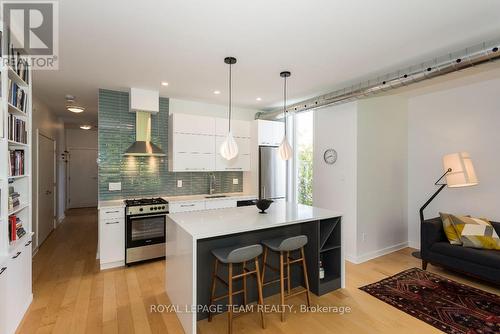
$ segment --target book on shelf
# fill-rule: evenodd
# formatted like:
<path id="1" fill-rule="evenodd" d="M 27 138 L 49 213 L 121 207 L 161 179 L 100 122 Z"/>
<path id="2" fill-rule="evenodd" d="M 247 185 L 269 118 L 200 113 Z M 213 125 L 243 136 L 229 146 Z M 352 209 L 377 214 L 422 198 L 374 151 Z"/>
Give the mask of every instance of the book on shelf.
<path id="1" fill-rule="evenodd" d="M 9 176 L 17 176 L 24 175 L 25 171 L 25 157 L 24 150 L 9 150 L 9 157 L 8 162 Z"/>
<path id="2" fill-rule="evenodd" d="M 22 88 L 15 82 L 13 80 L 9 79 L 9 86 L 8 103 L 17 108 L 23 112 L 26 113 L 28 101 L 28 95 L 26 91 Z"/>
<path id="3" fill-rule="evenodd" d="M 8 116 L 8 139 L 17 142 L 26 144 L 27 142 L 27 133 L 26 122 L 22 119 L 14 115 L 10 114 Z"/>
<path id="4" fill-rule="evenodd" d="M 23 81 L 28 82 L 29 72 L 27 59 L 23 58 L 20 52 L 14 50 L 14 46 L 11 43 L 8 49 L 10 66 L 17 74 Z"/>
<path id="5" fill-rule="evenodd" d="M 24 229 L 23 224 L 20 218 L 15 215 L 10 215 L 9 218 L 9 222 L 8 226 L 9 230 L 9 241 L 11 242 L 21 238 L 26 234 L 26 230 Z"/>

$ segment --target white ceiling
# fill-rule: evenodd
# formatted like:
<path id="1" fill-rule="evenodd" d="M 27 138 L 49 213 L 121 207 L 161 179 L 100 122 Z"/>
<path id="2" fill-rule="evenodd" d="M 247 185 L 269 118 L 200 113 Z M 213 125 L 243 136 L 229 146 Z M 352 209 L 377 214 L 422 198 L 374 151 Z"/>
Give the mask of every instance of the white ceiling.
<path id="1" fill-rule="evenodd" d="M 97 122 L 97 94 L 99 88 L 126 90 L 130 87 L 159 89 L 162 96 L 204 101 L 225 104 L 227 100 L 227 66 L 223 62 L 224 56 L 235 56 L 239 61 L 234 67 L 233 97 L 236 105 L 265 110 L 279 105 L 282 97 L 282 82 L 278 72 L 290 69 L 289 94 L 291 100 L 298 100 L 339 88 L 345 83 L 406 65 L 480 42 L 500 37 L 500 0 L 416 0 L 396 1 L 392 0 L 320 1 L 220 0 L 216 1 L 166 0 L 60 0 L 60 62 L 58 71 L 38 71 L 34 76 L 34 94 L 60 115 L 73 122 Z M 64 110 L 64 97 L 67 93 L 74 95 L 88 110 L 76 116 Z M 169 81 L 168 87 L 159 86 L 161 81 Z M 213 90 L 220 90 L 222 94 L 214 95 Z"/>

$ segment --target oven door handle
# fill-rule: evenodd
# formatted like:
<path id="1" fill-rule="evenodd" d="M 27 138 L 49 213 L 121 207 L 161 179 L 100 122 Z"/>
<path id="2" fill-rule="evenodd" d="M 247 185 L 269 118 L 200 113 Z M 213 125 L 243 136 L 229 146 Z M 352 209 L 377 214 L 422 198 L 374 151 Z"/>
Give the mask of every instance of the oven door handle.
<path id="1" fill-rule="evenodd" d="M 128 219 L 135 219 L 148 218 L 152 218 L 156 217 L 165 216 L 168 214 L 166 213 L 161 213 L 163 214 L 149 215 L 145 215 L 137 216 L 131 215 L 133 216 L 128 216 Z"/>

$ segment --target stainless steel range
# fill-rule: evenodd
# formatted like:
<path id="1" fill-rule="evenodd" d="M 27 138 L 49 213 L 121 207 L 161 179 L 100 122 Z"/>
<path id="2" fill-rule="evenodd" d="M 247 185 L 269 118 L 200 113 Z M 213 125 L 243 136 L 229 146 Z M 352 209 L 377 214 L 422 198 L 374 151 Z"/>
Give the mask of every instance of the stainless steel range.
<path id="1" fill-rule="evenodd" d="M 165 257 L 166 225 L 166 216 L 169 212 L 168 202 L 161 198 L 151 198 L 147 199 L 143 199 L 125 200 L 126 212 L 125 261 L 127 265 L 136 262 L 158 258 Z"/>

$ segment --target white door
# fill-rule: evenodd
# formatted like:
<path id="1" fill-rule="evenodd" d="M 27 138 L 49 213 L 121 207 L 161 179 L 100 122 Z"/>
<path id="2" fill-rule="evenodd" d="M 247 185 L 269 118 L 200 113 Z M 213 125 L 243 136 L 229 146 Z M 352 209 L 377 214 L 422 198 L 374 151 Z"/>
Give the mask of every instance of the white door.
<path id="1" fill-rule="evenodd" d="M 98 198 L 98 181 L 97 177 L 98 173 L 97 160 L 97 149 L 73 149 L 69 148 L 69 177 L 68 181 L 69 185 L 69 190 L 68 207 L 71 208 L 96 207 Z"/>
<path id="2" fill-rule="evenodd" d="M 54 229 L 55 205 L 55 141 L 39 133 L 38 136 L 38 184 L 37 188 L 38 200 L 38 214 L 36 228 L 36 237 L 35 239 L 36 247 L 40 246 Z"/>

